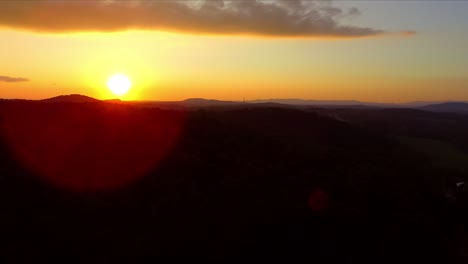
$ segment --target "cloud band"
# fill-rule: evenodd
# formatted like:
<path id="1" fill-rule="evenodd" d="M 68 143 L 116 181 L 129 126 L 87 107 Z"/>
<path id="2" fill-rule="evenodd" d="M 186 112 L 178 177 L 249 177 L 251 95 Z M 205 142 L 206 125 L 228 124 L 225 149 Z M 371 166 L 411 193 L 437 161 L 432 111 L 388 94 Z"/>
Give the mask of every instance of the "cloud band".
<path id="1" fill-rule="evenodd" d="M 360 12 L 355 8 L 346 9 L 335 7 L 331 1 L 275 0 L 266 1 L 254 0 L 210 0 L 188 1 L 143 0 L 119 1 L 96 1 L 70 0 L 66 1 L 1 1 L 0 6 L 2 13 L 0 20 L 0 26 L 14 28 L 19 28 L 34 31 L 57 32 L 92 31 L 115 31 L 131 29 L 158 30 L 208 34 L 244 34 L 275 37 L 335 37 L 344 38 L 365 37 L 385 34 L 385 31 L 368 27 L 362 27 L 347 25 L 342 22 L 346 18 L 358 16 Z"/>
<path id="2" fill-rule="evenodd" d="M 27 82 L 30 80 L 26 78 L 11 77 L 7 76 L 0 76 L 0 82 L 7 82 L 11 83 L 18 82 Z"/>

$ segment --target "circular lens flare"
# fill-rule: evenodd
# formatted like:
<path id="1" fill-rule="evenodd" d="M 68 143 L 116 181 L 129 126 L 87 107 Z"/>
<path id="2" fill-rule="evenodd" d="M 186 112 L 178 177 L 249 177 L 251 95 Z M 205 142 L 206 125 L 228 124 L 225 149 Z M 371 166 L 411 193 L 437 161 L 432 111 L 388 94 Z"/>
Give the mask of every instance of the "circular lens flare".
<path id="1" fill-rule="evenodd" d="M 155 109 L 137 108 L 125 105 L 101 103 L 89 104 L 53 104 L 30 102 L 32 103 L 13 103 L 0 107 L 0 118 L 2 122 L 0 129 L 0 134 L 5 141 L 17 160 L 30 172 L 46 182 L 61 189 L 74 192 L 87 192 L 110 191 L 124 187 L 133 182 L 146 176 L 153 175 L 153 170 L 160 165 L 164 158 L 176 144 L 181 134 L 185 116 L 183 112 Z"/>

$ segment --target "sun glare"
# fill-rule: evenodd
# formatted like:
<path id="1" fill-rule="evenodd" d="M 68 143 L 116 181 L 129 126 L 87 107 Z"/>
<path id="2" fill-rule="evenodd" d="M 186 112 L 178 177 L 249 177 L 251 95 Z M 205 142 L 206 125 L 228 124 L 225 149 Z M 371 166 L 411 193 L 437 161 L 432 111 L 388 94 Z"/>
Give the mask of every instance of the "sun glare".
<path id="1" fill-rule="evenodd" d="M 130 80 L 126 75 L 120 74 L 115 74 L 108 79 L 107 84 L 108 87 L 113 94 L 117 96 L 122 96 L 126 94 L 130 89 L 132 85 L 132 84 Z"/>

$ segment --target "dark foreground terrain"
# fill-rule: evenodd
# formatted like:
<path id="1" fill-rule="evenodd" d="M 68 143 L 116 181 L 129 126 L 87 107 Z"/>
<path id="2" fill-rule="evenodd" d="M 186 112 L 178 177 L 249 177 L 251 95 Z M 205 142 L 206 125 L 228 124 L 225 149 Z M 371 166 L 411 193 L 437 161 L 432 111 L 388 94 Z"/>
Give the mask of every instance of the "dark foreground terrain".
<path id="1" fill-rule="evenodd" d="M 252 256 L 267 257 L 286 256 L 314 261 L 324 258 L 341 262 L 360 261 L 405 260 L 412 256 L 417 261 L 464 262 L 468 253 L 467 204 L 464 183 L 468 173 L 468 115 L 405 109 L 341 109 L 305 107 L 296 109 L 266 105 L 262 107 L 241 106 L 170 110 L 100 102 L 75 103 L 20 101 L 1 101 L 0 106 L 0 226 L 1 254 L 16 260 L 36 260 L 66 255 L 75 260 L 100 263 L 115 260 L 136 260 L 160 255 L 183 256 L 196 255 L 218 260 L 233 256 Z"/>

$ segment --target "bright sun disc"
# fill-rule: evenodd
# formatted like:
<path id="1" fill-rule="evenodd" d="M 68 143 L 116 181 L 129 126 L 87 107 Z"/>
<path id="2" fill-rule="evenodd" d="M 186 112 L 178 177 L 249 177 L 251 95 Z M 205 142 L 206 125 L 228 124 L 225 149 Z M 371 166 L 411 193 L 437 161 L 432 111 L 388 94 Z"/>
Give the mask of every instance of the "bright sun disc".
<path id="1" fill-rule="evenodd" d="M 116 95 L 119 96 L 125 95 L 130 89 L 132 84 L 131 83 L 130 79 L 126 76 L 122 74 L 117 74 L 110 77 L 107 82 L 107 85 L 111 92 Z"/>

